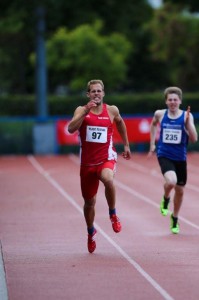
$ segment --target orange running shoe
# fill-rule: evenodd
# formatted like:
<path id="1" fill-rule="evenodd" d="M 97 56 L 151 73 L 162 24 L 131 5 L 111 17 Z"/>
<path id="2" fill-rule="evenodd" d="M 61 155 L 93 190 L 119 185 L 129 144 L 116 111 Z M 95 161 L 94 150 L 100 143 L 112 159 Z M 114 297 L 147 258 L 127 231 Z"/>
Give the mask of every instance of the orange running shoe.
<path id="1" fill-rule="evenodd" d="M 95 229 L 94 233 L 92 235 L 88 234 L 88 245 L 87 243 L 88 247 L 88 251 L 91 253 L 93 253 L 95 251 L 96 247 L 96 241 L 95 241 L 97 230 Z"/>
<path id="2" fill-rule="evenodd" d="M 112 215 L 111 217 L 110 215 L 111 224 L 112 222 L 112 227 L 114 231 L 115 232 L 117 233 L 121 231 L 122 227 L 119 219 L 116 215 Z"/>

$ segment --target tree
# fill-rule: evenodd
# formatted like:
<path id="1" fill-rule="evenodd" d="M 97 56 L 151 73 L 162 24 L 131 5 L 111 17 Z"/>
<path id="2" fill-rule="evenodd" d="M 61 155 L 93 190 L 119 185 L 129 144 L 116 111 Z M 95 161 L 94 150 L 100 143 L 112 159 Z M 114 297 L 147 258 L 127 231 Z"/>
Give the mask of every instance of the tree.
<path id="1" fill-rule="evenodd" d="M 0 90 L 13 90 L 16 92 L 26 92 L 27 90 L 28 83 L 27 77 L 28 79 L 28 55 L 34 44 L 32 32 L 28 29 L 33 27 L 30 19 L 28 20 L 28 8 L 21 7 L 18 11 L 18 7 L 16 2 L 10 5 L 7 1 L 1 2 L 0 9 L 0 76 Z"/>
<path id="2" fill-rule="evenodd" d="M 152 41 L 150 47 L 151 56 L 153 61 L 163 64 L 167 84 L 183 86 L 183 89 L 189 90 L 193 90 L 198 88 L 199 81 L 198 76 L 199 65 L 197 57 L 198 57 L 199 37 L 199 19 L 189 15 L 190 14 L 183 14 L 179 12 L 178 7 L 168 4 L 161 9 L 156 11 L 155 17 L 147 27 L 150 28 L 150 34 L 152 34 Z"/>
<path id="3" fill-rule="evenodd" d="M 100 33 L 103 27 L 101 22 L 97 21 L 92 25 L 84 24 L 70 31 L 65 28 L 58 29 L 47 42 L 47 54 L 48 68 L 51 80 L 51 86 L 55 87 L 56 85 L 63 84 L 68 86 L 71 91 L 82 90 L 85 88 L 85 83 L 94 77 L 103 79 L 103 80 L 109 88 L 118 89 L 122 83 L 126 78 L 127 67 L 125 63 L 132 47 L 128 40 L 122 34 L 115 33 L 108 36 L 104 36 Z"/>
<path id="4" fill-rule="evenodd" d="M 46 7 L 46 39 L 50 38 L 52 34 L 61 27 L 69 28 L 67 30 L 74 30 L 83 24 L 90 24 L 90 27 L 97 20 L 102 20 L 104 25 L 101 32 L 105 36 L 110 36 L 114 32 L 119 33 L 128 38 L 132 45 L 138 44 L 136 39 L 140 34 L 141 27 L 144 21 L 149 20 L 152 15 L 152 9 L 145 0 L 123 0 L 122 5 L 119 1 L 105 0 L 96 1 L 86 0 L 83 3 L 82 0 L 67 1 L 63 0 L 34 0 L 30 1 L 24 0 L 13 0 L 10 2 L 5 0 L 1 0 L 0 6 L 0 88 L 15 93 L 29 93 L 34 91 L 34 76 L 35 70 L 31 68 L 29 60 L 30 53 L 35 52 L 35 10 L 38 5 L 42 5 Z M 134 57 L 132 51 L 131 58 L 128 62 L 128 69 L 132 68 Z"/>
<path id="5" fill-rule="evenodd" d="M 175 0 L 175 5 L 178 5 L 179 9 L 180 7 L 182 11 L 183 10 L 185 9 L 191 12 L 199 12 L 199 4 L 198 0 L 188 0 L 190 1 L 184 0 Z M 164 3 L 168 3 L 172 4 L 174 2 L 171 0 L 164 0 Z"/>

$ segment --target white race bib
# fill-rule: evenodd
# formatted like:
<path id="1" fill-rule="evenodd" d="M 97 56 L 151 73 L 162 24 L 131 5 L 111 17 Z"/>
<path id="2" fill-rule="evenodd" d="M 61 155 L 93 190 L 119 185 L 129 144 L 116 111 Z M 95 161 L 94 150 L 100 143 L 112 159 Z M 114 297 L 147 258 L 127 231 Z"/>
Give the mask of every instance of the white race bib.
<path id="1" fill-rule="evenodd" d="M 177 129 L 165 129 L 164 127 L 163 132 L 163 143 L 177 144 L 181 143 L 182 131 L 183 130 Z"/>
<path id="2" fill-rule="evenodd" d="M 90 142 L 101 143 L 106 143 L 107 141 L 107 127 L 103 127 L 97 126 L 99 127 L 93 126 L 87 126 L 86 131 L 86 141 Z"/>

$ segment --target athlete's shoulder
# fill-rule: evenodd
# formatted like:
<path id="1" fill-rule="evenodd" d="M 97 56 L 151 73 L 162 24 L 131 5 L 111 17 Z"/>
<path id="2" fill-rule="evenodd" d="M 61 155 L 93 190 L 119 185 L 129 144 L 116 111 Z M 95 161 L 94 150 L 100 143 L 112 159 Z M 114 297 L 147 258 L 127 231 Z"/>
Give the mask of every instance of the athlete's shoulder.
<path id="1" fill-rule="evenodd" d="M 164 115 L 165 115 L 166 109 L 159 109 L 161 110 L 156 110 L 154 114 L 154 119 L 157 121 L 161 121 Z"/>
<path id="2" fill-rule="evenodd" d="M 115 115 L 119 114 L 119 111 L 118 107 L 114 105 L 110 105 L 106 104 L 107 109 L 111 114 Z"/>
<path id="3" fill-rule="evenodd" d="M 82 111 L 82 108 L 85 106 L 78 106 L 78 108 L 77 106 L 74 112 L 74 113 L 78 113 Z"/>
<path id="4" fill-rule="evenodd" d="M 160 110 L 156 110 L 154 114 L 154 115 L 159 116 L 163 116 L 165 114 L 166 110 L 167 109 L 158 109 Z"/>

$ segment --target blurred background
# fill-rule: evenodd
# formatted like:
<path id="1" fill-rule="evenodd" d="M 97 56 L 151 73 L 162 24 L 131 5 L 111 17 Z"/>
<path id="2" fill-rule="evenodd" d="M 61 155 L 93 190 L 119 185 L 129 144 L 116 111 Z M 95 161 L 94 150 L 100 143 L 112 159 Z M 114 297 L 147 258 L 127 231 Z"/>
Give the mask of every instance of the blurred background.
<path id="1" fill-rule="evenodd" d="M 78 151 L 78 139 L 76 134 L 69 135 L 67 129 L 67 123 L 76 107 L 86 102 L 86 86 L 88 81 L 92 79 L 102 79 L 105 85 L 105 103 L 117 105 L 126 122 L 131 144 L 134 151 L 147 151 L 149 140 L 149 124 L 154 111 L 159 108 L 164 108 L 163 90 L 169 86 L 179 86 L 183 91 L 183 98 L 182 109 L 186 109 L 189 104 L 198 130 L 199 126 L 199 62 L 198 58 L 199 48 L 199 2 L 195 0 L 189 2 L 182 0 L 169 1 L 153 0 L 125 0 L 121 2 L 116 0 L 75 0 L 71 1 L 59 0 L 15 0 L 9 1 L 1 0 L 0 5 L 0 155 L 11 154 L 58 154 Z M 189 151 L 199 151 L 199 144 L 189 145 Z M 115 135 L 115 141 L 120 151 L 120 140 Z"/>

